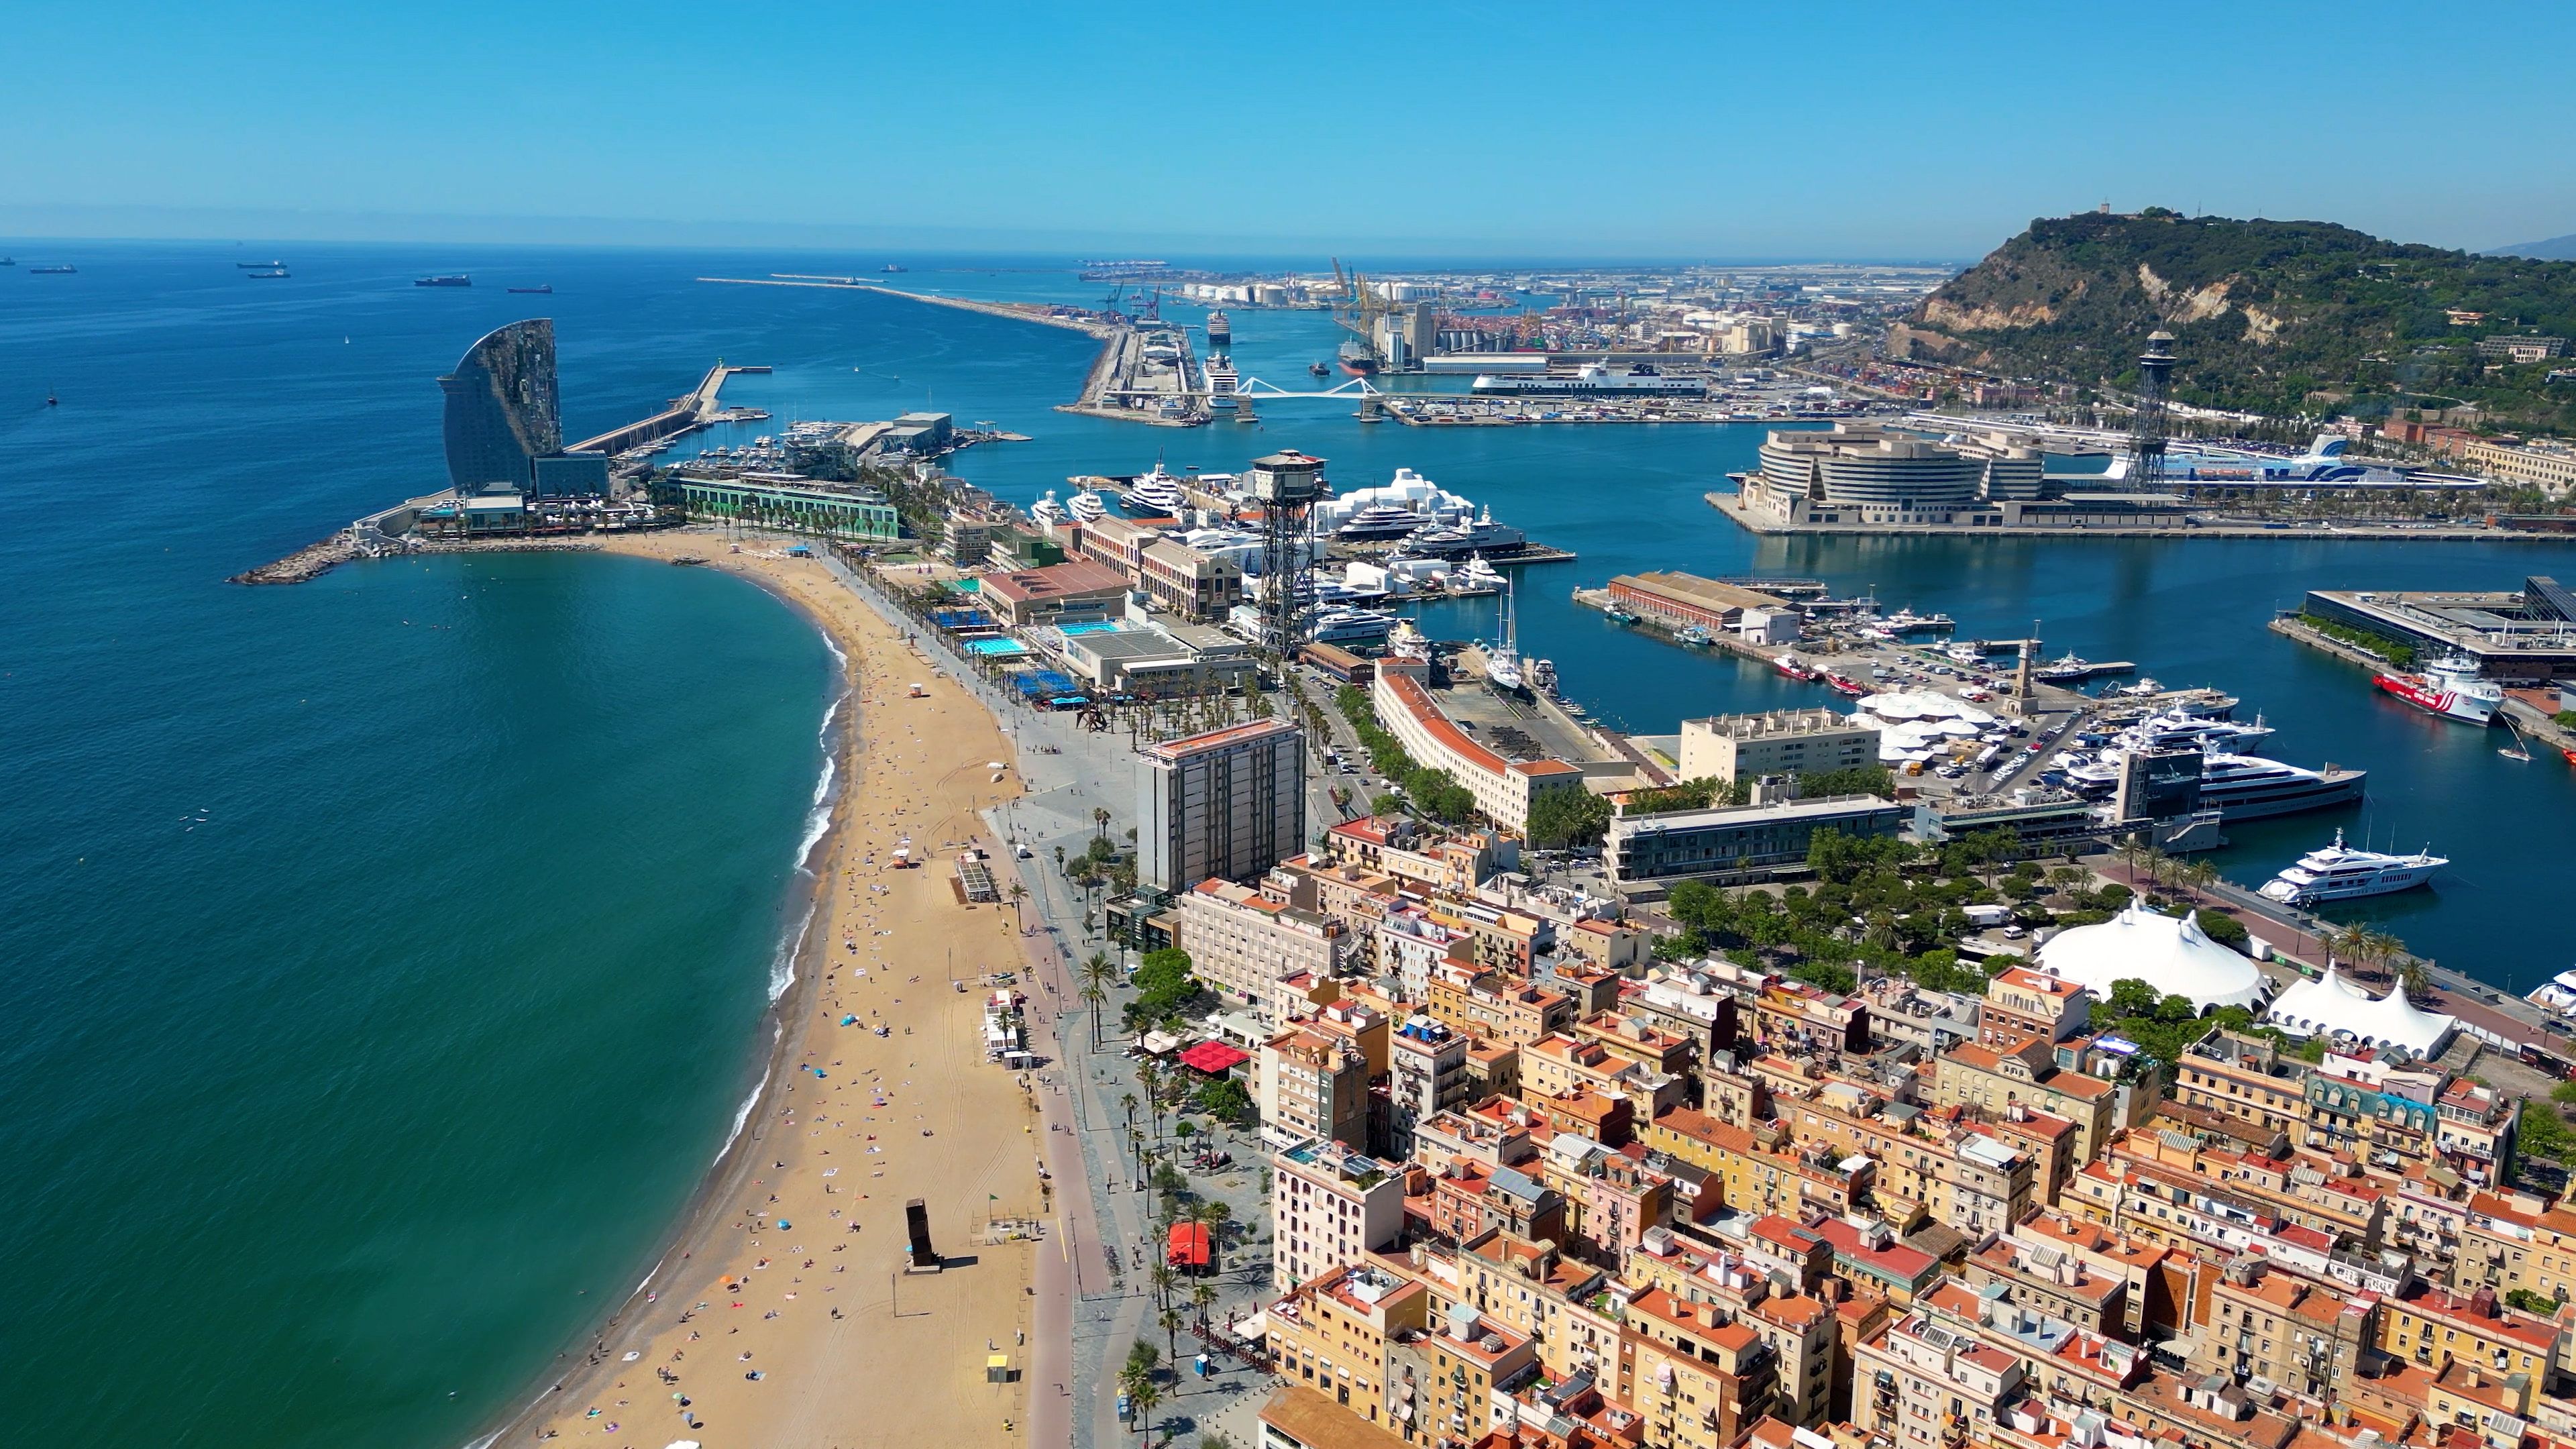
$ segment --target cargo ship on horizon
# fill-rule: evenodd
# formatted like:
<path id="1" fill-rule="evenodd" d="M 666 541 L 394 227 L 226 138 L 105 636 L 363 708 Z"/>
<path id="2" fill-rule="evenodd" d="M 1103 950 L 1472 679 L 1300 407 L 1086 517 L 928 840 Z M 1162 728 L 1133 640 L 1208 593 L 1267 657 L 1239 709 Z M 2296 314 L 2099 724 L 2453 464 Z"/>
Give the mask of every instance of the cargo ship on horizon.
<path id="1" fill-rule="evenodd" d="M 413 285 L 417 287 L 470 287 L 472 284 L 470 276 L 465 274 L 449 274 L 416 279 Z"/>

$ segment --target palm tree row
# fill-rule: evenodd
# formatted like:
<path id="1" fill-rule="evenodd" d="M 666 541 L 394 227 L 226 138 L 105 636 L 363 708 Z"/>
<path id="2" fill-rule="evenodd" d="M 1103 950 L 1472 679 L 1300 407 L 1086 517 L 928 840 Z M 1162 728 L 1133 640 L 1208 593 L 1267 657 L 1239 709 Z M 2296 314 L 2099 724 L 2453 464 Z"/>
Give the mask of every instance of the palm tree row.
<path id="1" fill-rule="evenodd" d="M 2219 872 L 2214 863 L 2204 858 L 2187 860 L 2170 855 L 2153 845 L 2144 835 L 2132 833 L 2121 840 L 2117 851 L 2129 872 L 2132 888 L 2138 884 L 2142 870 L 2149 882 L 2161 889 L 2186 888 L 2205 902 L 2210 887 L 2219 880 Z"/>
<path id="2" fill-rule="evenodd" d="M 2362 922 L 2333 927 L 2322 940 L 2333 957 L 2383 975 L 2393 970 L 2396 983 L 2410 998 L 2428 995 L 2434 983 L 2427 963 L 2409 953 L 2401 939 Z"/>

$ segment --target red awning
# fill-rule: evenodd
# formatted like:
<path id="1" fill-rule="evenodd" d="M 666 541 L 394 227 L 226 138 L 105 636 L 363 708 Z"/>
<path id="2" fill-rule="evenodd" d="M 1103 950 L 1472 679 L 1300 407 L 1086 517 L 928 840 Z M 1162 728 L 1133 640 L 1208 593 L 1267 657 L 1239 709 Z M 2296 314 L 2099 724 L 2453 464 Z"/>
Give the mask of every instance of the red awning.
<path id="1" fill-rule="evenodd" d="M 1250 1060 L 1248 1054 L 1227 1044 L 1211 1040 L 1201 1042 L 1179 1054 L 1179 1060 L 1191 1068 L 1210 1075 L 1221 1075 Z"/>
<path id="2" fill-rule="evenodd" d="M 1210 1232 L 1206 1223 L 1181 1222 L 1171 1225 L 1167 1242 L 1167 1261 L 1171 1266 L 1204 1268 L 1211 1263 Z"/>

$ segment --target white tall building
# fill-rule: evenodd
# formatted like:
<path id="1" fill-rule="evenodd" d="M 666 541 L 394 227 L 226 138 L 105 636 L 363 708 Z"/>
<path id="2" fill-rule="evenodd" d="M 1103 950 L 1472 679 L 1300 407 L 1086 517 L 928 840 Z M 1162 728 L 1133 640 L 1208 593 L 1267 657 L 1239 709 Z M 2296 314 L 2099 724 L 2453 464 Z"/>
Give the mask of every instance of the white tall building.
<path id="1" fill-rule="evenodd" d="M 1273 718 L 1149 746 L 1141 752 L 1137 876 L 1142 885 L 1168 892 L 1185 891 L 1213 877 L 1248 882 L 1304 850 L 1305 814 L 1304 735 L 1295 725 Z"/>
<path id="2" fill-rule="evenodd" d="M 1404 1179 L 1402 1171 L 1332 1142 L 1308 1141 L 1273 1154 L 1273 1288 L 1283 1291 L 1364 1256 L 1368 1252 L 1395 1246 L 1402 1226 Z"/>

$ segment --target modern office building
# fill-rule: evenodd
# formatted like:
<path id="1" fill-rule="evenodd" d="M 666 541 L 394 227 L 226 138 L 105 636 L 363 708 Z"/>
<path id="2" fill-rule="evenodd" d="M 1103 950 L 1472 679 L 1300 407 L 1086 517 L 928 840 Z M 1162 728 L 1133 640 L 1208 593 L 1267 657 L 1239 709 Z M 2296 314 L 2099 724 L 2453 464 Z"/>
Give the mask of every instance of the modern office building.
<path id="1" fill-rule="evenodd" d="M 1148 746 L 1141 752 L 1138 877 L 1141 885 L 1167 892 L 1182 892 L 1214 877 L 1249 882 L 1305 849 L 1305 734 L 1284 720 L 1268 719 Z"/>
<path id="2" fill-rule="evenodd" d="M 535 460 L 561 452 L 562 436 L 557 388 L 555 339 L 551 319 L 538 318 L 509 324 L 482 337 L 466 353 L 452 373 L 438 379 L 445 396 L 444 439 L 451 482 L 461 493 L 472 494 L 500 487 L 523 493 L 535 485 Z"/>
<path id="3" fill-rule="evenodd" d="M 1761 479 L 1777 492 L 1901 521 L 1901 515 L 1948 512 L 1975 505 L 1980 495 L 1984 464 L 1918 435 L 1863 425 L 1838 424 L 1830 431 L 1773 429 L 1760 449 Z"/>
<path id="4" fill-rule="evenodd" d="M 1869 795 L 1795 800 L 1743 807 L 1616 815 L 1609 825 L 1605 854 L 1613 884 L 1625 890 L 1695 879 L 1737 883 L 1768 878 L 1775 868 L 1804 864 L 1816 829 L 1833 829 L 1847 836 L 1895 837 L 1912 817 L 1912 808 Z"/>

